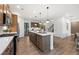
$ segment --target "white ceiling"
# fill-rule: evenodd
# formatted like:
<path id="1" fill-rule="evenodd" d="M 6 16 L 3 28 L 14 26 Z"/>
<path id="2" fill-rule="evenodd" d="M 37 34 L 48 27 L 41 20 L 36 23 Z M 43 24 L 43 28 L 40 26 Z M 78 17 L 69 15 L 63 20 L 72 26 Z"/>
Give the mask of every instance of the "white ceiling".
<path id="1" fill-rule="evenodd" d="M 10 8 L 12 12 L 14 12 L 18 13 L 27 20 L 41 20 L 39 19 L 43 20 L 46 20 L 47 18 L 47 11 L 46 7 L 48 6 L 49 7 L 48 12 L 48 18 L 51 20 L 55 19 L 53 18 L 58 18 L 65 15 L 66 14 L 68 14 L 79 18 L 79 4 L 48 4 L 50 5 L 46 4 L 10 4 Z M 40 11 L 42 13 L 40 18 Z M 17 8 L 17 6 L 20 6 L 20 8 Z M 36 17 L 35 18 L 35 16 L 36 16 Z"/>

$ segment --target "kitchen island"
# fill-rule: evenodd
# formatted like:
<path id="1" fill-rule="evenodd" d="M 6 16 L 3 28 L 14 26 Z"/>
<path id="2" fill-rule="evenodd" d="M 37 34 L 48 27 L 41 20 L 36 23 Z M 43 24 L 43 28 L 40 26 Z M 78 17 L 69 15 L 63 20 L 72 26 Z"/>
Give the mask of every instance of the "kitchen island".
<path id="1" fill-rule="evenodd" d="M 41 51 L 46 52 L 50 52 L 48 51 L 53 50 L 53 33 L 51 32 L 41 33 L 33 31 L 31 31 L 29 32 L 30 40 L 34 43 L 32 44 L 36 44 L 34 45 L 39 48 Z"/>

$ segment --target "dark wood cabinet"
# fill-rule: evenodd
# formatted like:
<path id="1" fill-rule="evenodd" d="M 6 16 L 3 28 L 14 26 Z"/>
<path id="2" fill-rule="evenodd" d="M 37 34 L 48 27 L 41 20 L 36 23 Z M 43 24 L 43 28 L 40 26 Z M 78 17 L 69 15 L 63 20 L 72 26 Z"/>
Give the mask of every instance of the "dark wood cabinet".
<path id="1" fill-rule="evenodd" d="M 30 35 L 30 39 L 33 43 L 34 44 L 36 45 L 37 43 L 37 35 L 35 33 L 31 33 L 31 31 L 29 37 Z"/>
<path id="2" fill-rule="evenodd" d="M 9 5 L 7 4 L 0 4 L 0 25 L 2 25 L 6 24 L 7 26 L 7 22 L 6 21 L 9 20 L 8 22 L 10 22 L 11 18 L 11 13 L 9 7 Z"/>
<path id="3" fill-rule="evenodd" d="M 8 4 L 0 4 L 0 24 L 1 26 L 5 25 L 8 26 L 12 33 L 13 32 L 17 32 L 17 15 L 12 13 L 11 12 Z"/>
<path id="4" fill-rule="evenodd" d="M 50 35 L 46 35 L 46 36 L 39 35 L 35 33 L 31 32 L 29 32 L 30 36 L 29 34 L 30 40 L 34 43 L 32 44 L 36 44 L 34 45 L 39 48 L 41 51 L 45 52 L 49 52 L 50 50 Z"/>
<path id="5" fill-rule="evenodd" d="M 37 35 L 37 47 L 40 49 L 44 48 L 42 46 L 42 37 L 39 35 Z"/>
<path id="6" fill-rule="evenodd" d="M 12 25 L 16 25 L 17 21 L 17 15 L 16 14 L 12 14 L 12 20 L 11 18 L 12 24 Z"/>
<path id="7" fill-rule="evenodd" d="M 0 25 L 3 25 L 3 4 L 0 4 Z"/>
<path id="8" fill-rule="evenodd" d="M 46 52 L 50 51 L 50 35 L 42 36 L 41 35 L 37 35 L 37 47 L 42 51 Z"/>
<path id="9" fill-rule="evenodd" d="M 11 32 L 17 32 L 17 15 L 13 14 L 12 13 L 11 24 L 9 27 L 11 30 Z"/>
<path id="10" fill-rule="evenodd" d="M 5 23 L 3 24 L 10 25 L 11 25 L 11 20 L 12 18 L 10 9 L 8 4 L 4 4 L 4 10 L 5 16 L 4 18 L 3 16 L 3 21 L 5 21 Z M 4 16 L 4 14 L 2 15 Z"/>

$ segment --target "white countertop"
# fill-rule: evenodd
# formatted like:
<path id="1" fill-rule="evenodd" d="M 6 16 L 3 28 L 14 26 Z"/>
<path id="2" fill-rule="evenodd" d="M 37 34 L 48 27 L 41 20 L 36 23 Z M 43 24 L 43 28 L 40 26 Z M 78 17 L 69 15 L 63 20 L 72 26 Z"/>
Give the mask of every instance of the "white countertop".
<path id="1" fill-rule="evenodd" d="M 29 31 L 35 33 L 39 35 L 44 36 L 53 34 L 53 32 L 51 32 L 41 33 L 33 31 Z"/>
<path id="2" fill-rule="evenodd" d="M 0 54 L 2 54 L 5 50 L 9 44 L 12 40 L 14 36 L 11 36 L 7 37 L 0 37 Z"/>

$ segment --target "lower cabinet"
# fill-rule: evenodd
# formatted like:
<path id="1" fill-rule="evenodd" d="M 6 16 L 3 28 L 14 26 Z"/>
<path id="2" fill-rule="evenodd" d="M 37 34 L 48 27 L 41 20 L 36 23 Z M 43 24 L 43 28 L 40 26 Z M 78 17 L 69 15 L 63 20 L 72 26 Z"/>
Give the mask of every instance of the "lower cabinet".
<path id="1" fill-rule="evenodd" d="M 46 52 L 50 51 L 50 35 L 45 36 L 37 35 L 37 46 L 41 51 Z"/>
<path id="2" fill-rule="evenodd" d="M 42 37 L 38 35 L 37 36 L 37 47 L 42 50 L 43 46 L 42 48 Z"/>
<path id="3" fill-rule="evenodd" d="M 29 35 L 30 33 L 29 37 L 30 35 L 30 40 L 34 43 L 32 44 L 36 44 L 34 45 L 39 48 L 41 51 L 45 52 L 49 52 L 50 50 L 50 35 L 42 36 L 35 33 L 30 32 Z"/>
<path id="4" fill-rule="evenodd" d="M 36 45 L 37 44 L 36 40 L 37 42 L 37 35 L 34 33 L 29 32 L 30 39 L 33 43 L 34 44 Z"/>
<path id="5" fill-rule="evenodd" d="M 4 52 L 3 51 L 2 55 L 13 55 L 14 53 L 13 40 L 8 46 Z"/>

